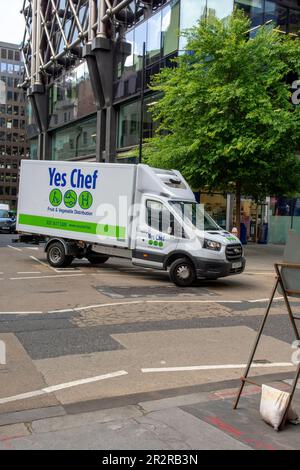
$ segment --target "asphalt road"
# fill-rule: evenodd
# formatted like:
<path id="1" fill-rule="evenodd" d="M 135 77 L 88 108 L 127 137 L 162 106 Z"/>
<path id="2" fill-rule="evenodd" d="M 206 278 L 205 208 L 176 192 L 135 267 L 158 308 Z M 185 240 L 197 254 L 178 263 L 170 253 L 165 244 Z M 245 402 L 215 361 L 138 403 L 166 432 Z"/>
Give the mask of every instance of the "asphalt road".
<path id="1" fill-rule="evenodd" d="M 47 265 L 42 248 L 12 244 L 12 236 L 0 235 L 0 338 L 6 345 L 7 365 L 0 365 L 1 386 L 0 391 L 0 413 L 53 406 L 90 403 L 96 400 L 107 400 L 144 394 L 173 393 L 219 382 L 231 381 L 239 377 L 258 329 L 274 279 L 273 262 L 282 258 L 282 247 L 251 246 L 247 248 L 248 262 L 246 272 L 242 275 L 209 282 L 199 282 L 190 289 L 179 289 L 170 282 L 167 274 L 133 267 L 128 261 L 114 259 L 102 266 L 91 266 L 87 261 L 77 261 L 71 268 L 55 270 Z M 282 302 L 278 300 L 261 349 L 258 354 L 258 364 L 264 364 L 264 370 L 257 367 L 255 374 L 282 372 L 290 372 L 289 368 L 265 368 L 267 362 L 289 362 L 291 358 L 291 344 L 293 337 Z"/>

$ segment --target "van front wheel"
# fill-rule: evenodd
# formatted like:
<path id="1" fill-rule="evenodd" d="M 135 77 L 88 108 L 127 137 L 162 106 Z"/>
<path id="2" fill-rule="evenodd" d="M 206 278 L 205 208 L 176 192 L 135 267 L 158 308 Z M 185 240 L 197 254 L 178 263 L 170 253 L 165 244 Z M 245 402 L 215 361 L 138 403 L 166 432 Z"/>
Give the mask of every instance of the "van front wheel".
<path id="1" fill-rule="evenodd" d="M 171 264 L 169 272 L 170 278 L 173 283 L 180 287 L 189 287 L 195 282 L 196 278 L 196 274 L 195 269 L 191 261 L 186 258 L 181 258 L 176 260 Z"/>

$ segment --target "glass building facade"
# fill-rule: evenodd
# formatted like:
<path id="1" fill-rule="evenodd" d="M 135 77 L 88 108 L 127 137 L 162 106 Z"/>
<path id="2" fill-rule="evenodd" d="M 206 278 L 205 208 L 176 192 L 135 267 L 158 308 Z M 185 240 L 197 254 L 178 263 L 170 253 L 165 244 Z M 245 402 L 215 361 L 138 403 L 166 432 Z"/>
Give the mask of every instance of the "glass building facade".
<path id="1" fill-rule="evenodd" d="M 41 145 L 41 129 L 36 126 L 29 108 L 27 133 L 30 139 L 31 158 L 41 158 L 44 148 L 50 148 L 48 154 L 42 157 L 54 160 L 71 160 L 82 159 L 106 161 L 136 162 L 133 151 L 139 145 L 141 136 L 145 139 L 154 135 L 155 125 L 152 119 L 149 105 L 160 99 L 149 87 L 150 79 L 163 68 L 176 66 L 173 59 L 183 52 L 186 46 L 186 38 L 179 33 L 196 25 L 199 20 L 204 20 L 211 16 L 226 21 L 236 7 L 241 9 L 250 17 L 252 29 L 271 20 L 283 33 L 299 35 L 300 29 L 300 0 L 132 0 L 128 6 L 118 14 L 107 30 L 110 38 L 110 28 L 114 30 L 115 50 L 113 66 L 109 68 L 109 79 L 112 90 L 109 105 L 105 103 L 103 116 L 96 90 L 100 86 L 99 62 L 96 58 L 98 72 L 96 81 L 93 67 L 83 48 L 83 41 L 55 62 L 49 73 L 44 75 L 47 113 L 46 145 Z M 16 124 L 21 130 L 25 120 L 18 105 L 19 95 L 13 88 L 19 71 L 15 53 L 6 51 L 5 62 L 1 63 L 0 98 L 5 96 L 5 103 L 0 102 L 0 157 L 8 148 L 9 155 L 26 154 L 25 147 L 15 131 L 11 131 Z M 79 23 L 84 26 L 90 3 L 86 0 L 77 0 L 76 15 L 67 0 L 55 0 L 61 21 L 52 24 L 51 41 L 47 38 L 43 54 L 43 62 L 50 61 L 53 47 L 57 53 L 64 53 L 63 29 L 65 38 L 70 44 L 79 34 Z M 221 225 L 225 227 L 232 206 L 224 195 L 201 194 L 201 198 Z M 46 0 L 41 3 L 51 25 L 52 2 Z M 294 225 L 297 214 L 284 215 L 274 209 L 271 217 L 291 217 Z M 26 0 L 29 8 L 27 19 L 30 25 L 30 10 L 32 3 Z M 110 135 L 107 134 L 107 120 L 111 120 Z M 246 206 L 245 213 L 248 218 L 253 214 Z M 141 98 L 143 94 L 143 119 L 141 119 Z M 281 238 L 275 235 L 274 241 Z M 108 106 L 112 108 L 107 115 Z M 5 147 L 4 139 L 9 142 Z M 25 57 L 28 52 L 25 46 Z M 122 1 L 116 0 L 115 5 Z"/>
<path id="2" fill-rule="evenodd" d="M 0 203 L 9 204 L 12 209 L 16 209 L 17 201 L 19 170 L 20 160 L 28 157 L 28 150 L 25 138 L 25 100 L 23 90 L 18 89 L 18 85 L 20 81 L 23 71 L 23 65 L 20 59 L 20 52 L 17 45 L 0 42 Z"/>
<path id="3" fill-rule="evenodd" d="M 124 148 L 128 153 L 128 147 L 138 145 L 140 124 L 139 120 L 139 95 L 141 91 L 142 79 L 143 45 L 144 41 L 146 45 L 146 83 L 148 84 L 152 76 L 164 67 L 173 66 L 172 59 L 185 49 L 186 43 L 186 38 L 180 35 L 180 32 L 193 27 L 199 19 L 205 20 L 210 14 L 225 21 L 235 7 L 241 8 L 249 16 L 253 28 L 271 20 L 284 32 L 297 34 L 300 30 L 300 2 L 296 0 L 279 0 L 275 1 L 263 0 L 171 0 L 147 19 L 143 19 L 126 33 L 126 39 L 132 46 L 132 51 L 122 68 L 118 66 L 115 79 L 115 96 L 116 102 L 120 102 L 118 125 L 118 149 L 120 153 Z M 149 112 L 146 112 L 146 122 L 143 123 L 144 137 L 149 136 L 154 128 Z"/>
<path id="4" fill-rule="evenodd" d="M 145 6 L 141 11 L 139 0 L 133 0 L 127 13 L 121 18 L 123 34 L 127 44 L 131 44 L 131 51 L 124 61 L 120 53 L 120 59 L 116 60 L 113 78 L 114 107 L 117 115 L 116 121 L 117 125 L 116 138 L 117 158 L 123 158 L 123 154 L 138 144 L 140 137 L 140 128 L 142 124 L 144 138 L 151 136 L 155 127 L 152 121 L 148 105 L 155 100 L 148 88 L 152 76 L 165 67 L 175 66 L 173 60 L 186 47 L 186 38 L 181 36 L 181 32 L 194 26 L 199 19 L 204 19 L 212 15 L 225 21 L 232 12 L 235 6 L 244 10 L 250 18 L 253 27 L 257 26 L 271 20 L 285 32 L 298 33 L 300 26 L 300 2 L 296 0 L 174 0 L 148 0 L 144 2 Z M 92 136 L 96 135 L 96 106 L 87 63 L 83 58 L 71 66 L 62 65 L 53 75 L 48 87 L 50 158 L 55 159 L 63 158 L 67 159 L 78 158 L 78 149 L 84 151 L 83 157 L 87 155 L 93 157 L 96 153 L 96 139 Z M 146 94 L 144 108 L 144 122 L 140 124 L 140 97 L 143 86 Z M 87 14 L 86 3 L 81 1 L 80 13 L 83 17 Z M 85 138 L 89 143 L 87 148 L 79 142 L 86 131 L 89 135 Z M 31 139 L 35 139 L 34 126 L 29 122 Z M 71 35 L 69 20 L 65 24 L 65 33 Z M 66 142 L 66 135 L 71 132 L 69 145 Z M 78 128 L 83 129 L 81 136 L 77 138 Z M 146 52 L 145 61 L 143 57 L 143 49 L 144 43 Z M 6 72 L 11 73 L 11 64 Z M 143 85 L 143 63 L 145 76 Z M 62 149 L 67 149 L 65 154 Z"/>

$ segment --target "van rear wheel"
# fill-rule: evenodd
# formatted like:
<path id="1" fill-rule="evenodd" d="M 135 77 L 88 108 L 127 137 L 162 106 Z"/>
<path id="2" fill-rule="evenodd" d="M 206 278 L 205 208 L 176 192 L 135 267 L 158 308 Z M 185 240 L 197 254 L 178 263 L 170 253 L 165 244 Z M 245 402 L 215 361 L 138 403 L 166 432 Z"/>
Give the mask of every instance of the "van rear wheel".
<path id="1" fill-rule="evenodd" d="M 74 259 L 74 257 L 69 255 L 66 255 L 65 248 L 62 243 L 58 242 L 55 242 L 50 245 L 47 250 L 47 258 L 48 262 L 52 267 L 57 268 L 61 268 L 65 267 L 70 266 Z"/>
<path id="2" fill-rule="evenodd" d="M 176 260 L 172 263 L 170 267 L 169 274 L 171 281 L 180 287 L 189 287 L 195 282 L 196 278 L 196 272 L 194 267 L 191 261 L 186 258 L 181 258 Z"/>

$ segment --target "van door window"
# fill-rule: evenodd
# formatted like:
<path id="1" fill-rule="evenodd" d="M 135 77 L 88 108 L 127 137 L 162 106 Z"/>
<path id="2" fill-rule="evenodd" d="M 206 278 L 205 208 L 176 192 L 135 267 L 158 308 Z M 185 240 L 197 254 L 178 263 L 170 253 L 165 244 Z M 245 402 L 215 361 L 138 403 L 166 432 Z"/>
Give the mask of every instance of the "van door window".
<path id="1" fill-rule="evenodd" d="M 174 216 L 163 204 L 157 201 L 149 200 L 146 203 L 146 221 L 149 227 L 162 233 L 174 236 L 175 229 L 175 225 Z"/>

